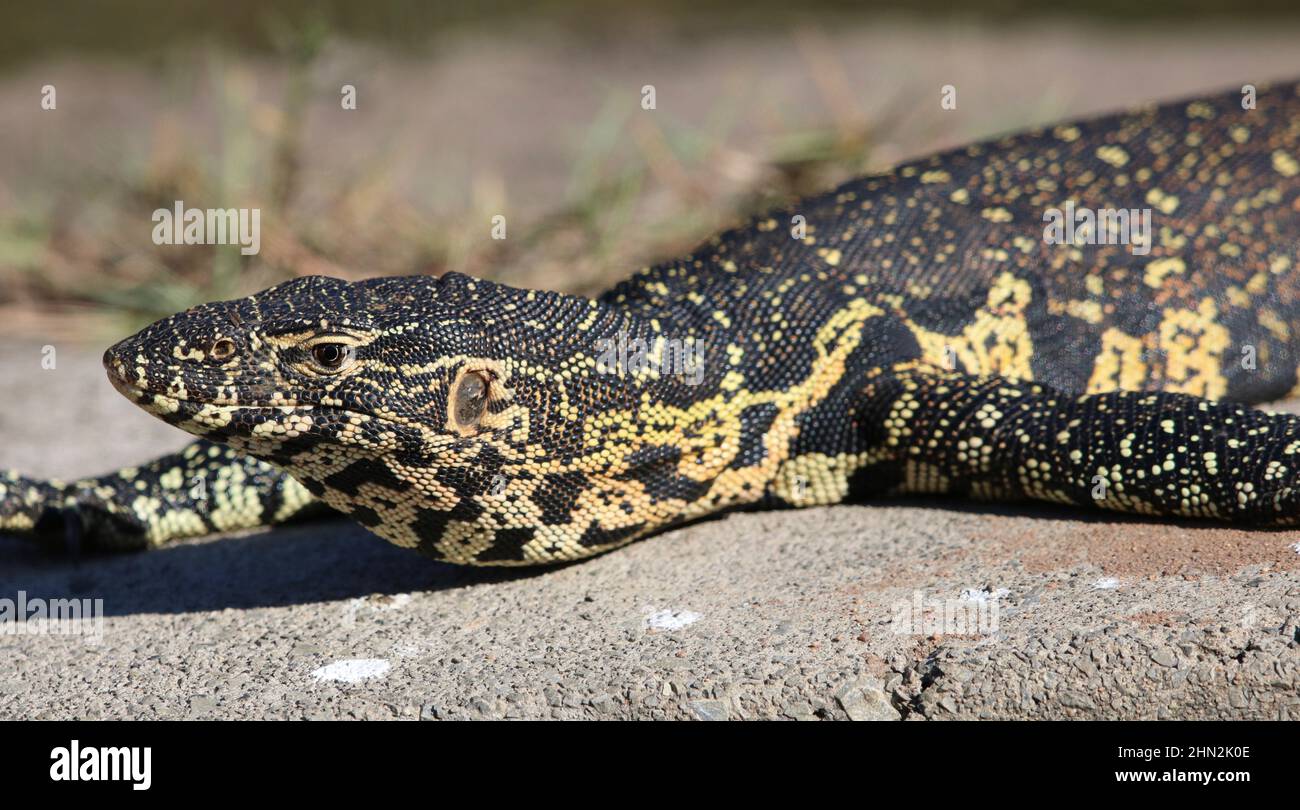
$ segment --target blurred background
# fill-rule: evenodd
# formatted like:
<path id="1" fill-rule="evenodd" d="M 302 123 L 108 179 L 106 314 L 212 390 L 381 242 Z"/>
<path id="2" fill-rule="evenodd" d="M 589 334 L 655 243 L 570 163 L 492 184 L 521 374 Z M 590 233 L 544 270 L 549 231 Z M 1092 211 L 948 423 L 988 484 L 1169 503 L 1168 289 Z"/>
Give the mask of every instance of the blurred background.
<path id="1" fill-rule="evenodd" d="M 455 270 L 526 286 L 594 293 L 640 266 L 686 251 L 711 233 L 762 209 L 919 154 L 1033 124 L 1186 94 L 1300 76 L 1300 5 L 1287 0 L 1211 4 L 1106 0 L 1073 6 L 1017 0 L 994 2 L 729 2 L 713 5 L 663 0 L 634 5 L 563 0 L 442 3 L 389 0 L 268 3 L 256 0 L 131 2 L 4 4 L 0 19 L 0 330 L 34 344 L 74 342 L 103 346 L 147 322 L 198 302 L 241 295 L 295 275 L 321 273 L 351 278 Z M 181 200 L 189 207 L 261 209 L 261 252 L 241 257 L 238 246 L 155 246 L 151 213 Z M 957 88 L 957 109 L 941 109 L 940 87 Z M 495 215 L 506 217 L 508 239 L 490 238 Z M 40 107 L 45 85 L 56 87 L 57 109 Z M 340 104 L 343 85 L 356 87 L 356 110 Z M 641 107 L 645 85 L 655 87 L 655 110 Z"/>

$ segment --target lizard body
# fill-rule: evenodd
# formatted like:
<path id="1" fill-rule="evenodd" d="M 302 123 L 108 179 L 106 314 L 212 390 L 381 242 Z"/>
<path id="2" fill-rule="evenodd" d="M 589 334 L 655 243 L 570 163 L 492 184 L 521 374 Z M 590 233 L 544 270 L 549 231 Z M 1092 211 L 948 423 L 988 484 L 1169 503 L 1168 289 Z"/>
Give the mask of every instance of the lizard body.
<path id="1" fill-rule="evenodd" d="M 1300 521 L 1300 418 L 1247 408 L 1295 390 L 1300 359 L 1300 236 L 1300 84 L 1261 89 L 1254 110 L 1236 92 L 1044 128 L 935 155 L 848 184 L 715 237 L 689 256 L 643 270 L 596 299 L 509 287 L 456 274 L 347 282 L 317 276 L 290 281 L 244 299 L 203 305 L 163 320 L 108 350 L 104 362 L 114 386 L 149 412 L 201 437 L 191 448 L 143 467 L 69 484 L 0 477 L 0 529 L 46 536 L 72 519 L 94 545 L 143 546 L 213 531 L 276 523 L 327 503 L 388 540 L 450 562 L 480 565 L 538 564 L 584 558 L 688 520 L 738 507 L 828 504 L 891 493 L 946 493 L 1001 500 L 1030 498 L 1132 513 L 1285 525 Z M 1057 244 L 1045 227 L 1062 210 L 1092 212 L 1071 243 Z M 201 499 L 189 491 L 196 478 L 208 483 Z"/>

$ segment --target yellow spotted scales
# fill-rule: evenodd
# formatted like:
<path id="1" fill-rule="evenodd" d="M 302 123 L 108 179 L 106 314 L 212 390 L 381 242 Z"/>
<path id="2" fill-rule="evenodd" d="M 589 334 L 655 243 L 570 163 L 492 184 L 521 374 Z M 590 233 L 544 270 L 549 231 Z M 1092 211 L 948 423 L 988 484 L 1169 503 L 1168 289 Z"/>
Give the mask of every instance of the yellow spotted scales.
<path id="1" fill-rule="evenodd" d="M 277 523 L 327 504 L 396 544 L 463 565 L 537 564 L 583 558 L 694 518 L 740 507 L 828 504 L 892 493 L 948 493 L 986 499 L 1035 499 L 1132 513 L 1285 525 L 1300 521 L 1300 418 L 1238 406 L 1283 397 L 1297 388 L 1300 336 L 1291 327 L 1300 305 L 1300 84 L 1260 88 L 1254 109 L 1233 93 L 1036 130 L 939 154 L 807 199 L 712 239 L 690 256 L 641 271 L 595 300 L 513 288 L 456 274 L 349 282 L 321 277 L 296 279 L 241 300 L 207 304 L 160 321 L 107 351 L 104 362 L 114 386 L 146 410 L 202 438 L 184 451 L 137 468 L 66 484 L 0 476 L 0 529 L 49 540 L 70 536 L 97 547 L 145 547 L 186 536 Z"/>

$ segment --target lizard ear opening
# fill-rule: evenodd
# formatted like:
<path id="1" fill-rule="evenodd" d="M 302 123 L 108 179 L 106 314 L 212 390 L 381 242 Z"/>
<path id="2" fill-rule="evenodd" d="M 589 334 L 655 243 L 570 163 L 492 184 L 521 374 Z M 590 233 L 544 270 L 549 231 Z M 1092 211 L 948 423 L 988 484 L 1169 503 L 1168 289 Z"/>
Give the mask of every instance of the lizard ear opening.
<path id="1" fill-rule="evenodd" d="M 228 359 L 235 353 L 236 347 L 234 342 L 228 338 L 219 338 L 213 344 L 209 352 L 209 357 L 217 361 L 223 361 Z"/>
<path id="2" fill-rule="evenodd" d="M 469 429 L 478 423 L 486 409 L 489 387 L 487 377 L 482 372 L 469 372 L 461 377 L 454 390 L 450 409 L 458 426 Z"/>

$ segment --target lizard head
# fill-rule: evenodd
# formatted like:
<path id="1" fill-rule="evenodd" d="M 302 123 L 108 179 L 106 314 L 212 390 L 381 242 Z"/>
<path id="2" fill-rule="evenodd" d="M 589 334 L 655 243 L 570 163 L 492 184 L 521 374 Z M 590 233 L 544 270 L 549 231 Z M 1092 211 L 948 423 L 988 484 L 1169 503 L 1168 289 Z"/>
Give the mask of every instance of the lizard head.
<path id="1" fill-rule="evenodd" d="M 374 443 L 386 444 L 444 420 L 454 427 L 472 422 L 486 404 L 491 370 L 455 362 L 454 358 L 491 358 L 480 327 L 458 310 L 454 283 L 434 278 L 380 279 L 357 284 L 326 277 L 308 277 L 286 282 L 244 299 L 205 304 L 163 319 L 107 350 L 102 361 L 116 388 L 149 412 L 192 433 L 260 455 L 280 456 L 300 445 L 340 444 L 363 449 Z M 453 385 L 435 385 L 434 376 Z"/>
<path id="2" fill-rule="evenodd" d="M 147 411 L 195 435 L 226 444 L 283 468 L 327 503 L 399 545 L 419 547 L 433 556 L 460 562 L 509 564 L 574 558 L 598 551 L 609 538 L 626 540 L 647 523 L 635 499 L 648 500 L 644 485 L 630 485 L 624 498 L 606 502 L 619 485 L 608 480 L 637 465 L 674 465 L 664 447 L 626 461 L 646 444 L 633 422 L 649 391 L 662 392 L 664 383 L 597 372 L 597 336 L 626 327 L 627 316 L 584 298 L 510 288 L 456 274 L 437 277 L 382 278 L 353 283 L 319 276 L 289 281 L 247 298 L 203 305 L 159 321 L 106 351 L 103 362 L 115 387 Z"/>

